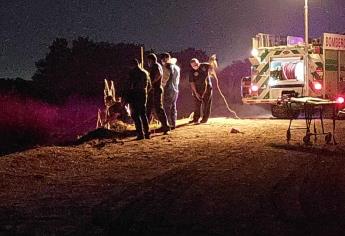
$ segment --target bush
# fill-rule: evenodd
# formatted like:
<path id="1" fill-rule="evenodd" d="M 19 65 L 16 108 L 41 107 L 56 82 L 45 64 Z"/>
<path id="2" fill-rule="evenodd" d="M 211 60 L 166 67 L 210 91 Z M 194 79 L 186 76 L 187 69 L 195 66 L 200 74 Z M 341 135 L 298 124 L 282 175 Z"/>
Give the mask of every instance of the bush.
<path id="1" fill-rule="evenodd" d="M 61 144 L 77 140 L 77 135 L 82 135 L 95 128 L 97 119 L 97 113 L 98 107 L 102 107 L 98 103 L 91 100 L 86 100 L 79 97 L 70 97 L 66 103 L 62 106 L 55 106 L 33 99 L 12 94 L 10 94 L 0 96 L 0 109 L 1 113 L 0 118 L 0 155 L 11 152 L 26 149 L 38 145 L 42 145 Z"/>
<path id="2" fill-rule="evenodd" d="M 55 108 L 41 102 L 13 95 L 2 95 L 0 98 L 0 108 L 1 112 L 0 119 L 0 130 L 1 134 L 0 139 L 0 154 L 16 150 L 20 150 L 35 145 L 49 143 L 51 133 L 50 131 L 57 114 Z"/>

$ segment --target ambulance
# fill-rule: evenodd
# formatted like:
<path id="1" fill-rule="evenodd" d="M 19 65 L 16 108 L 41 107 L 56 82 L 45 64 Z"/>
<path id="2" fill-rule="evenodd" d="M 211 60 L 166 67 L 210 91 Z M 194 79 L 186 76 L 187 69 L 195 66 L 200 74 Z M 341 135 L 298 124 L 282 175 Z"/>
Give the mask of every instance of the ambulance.
<path id="1" fill-rule="evenodd" d="M 270 104 L 273 117 L 286 118 L 287 113 L 283 105 L 282 100 L 287 97 L 311 97 L 327 99 L 336 101 L 343 106 L 345 95 L 345 35 L 326 33 L 320 38 L 311 40 L 306 47 L 303 38 L 289 36 L 285 37 L 259 33 L 252 40 L 252 55 L 249 59 L 251 64 L 251 76 L 242 78 L 242 100 L 244 104 Z"/>

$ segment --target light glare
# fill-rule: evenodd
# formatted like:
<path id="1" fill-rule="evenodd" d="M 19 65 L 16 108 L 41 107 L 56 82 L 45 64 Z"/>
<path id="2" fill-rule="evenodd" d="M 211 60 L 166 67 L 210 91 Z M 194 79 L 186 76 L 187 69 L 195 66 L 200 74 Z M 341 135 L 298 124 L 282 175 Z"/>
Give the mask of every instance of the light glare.
<path id="1" fill-rule="evenodd" d="M 322 85 L 318 82 L 314 82 L 314 86 L 315 90 L 321 90 L 322 89 Z"/>
<path id="2" fill-rule="evenodd" d="M 252 84 L 251 89 L 253 92 L 257 92 L 259 89 L 257 85 L 253 85 Z"/>
<path id="3" fill-rule="evenodd" d="M 337 103 L 342 104 L 345 102 L 345 99 L 342 97 L 338 97 L 336 100 Z"/>
<path id="4" fill-rule="evenodd" d="M 254 57 L 258 57 L 259 53 L 257 49 L 255 48 L 253 48 L 251 52 L 251 55 Z"/>

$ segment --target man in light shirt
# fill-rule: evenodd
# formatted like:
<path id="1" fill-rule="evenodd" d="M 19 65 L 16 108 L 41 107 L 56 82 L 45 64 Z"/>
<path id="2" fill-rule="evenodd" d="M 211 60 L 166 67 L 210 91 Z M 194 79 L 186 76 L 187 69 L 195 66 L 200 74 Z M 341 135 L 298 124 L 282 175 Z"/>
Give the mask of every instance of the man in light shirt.
<path id="1" fill-rule="evenodd" d="M 176 105 L 179 91 L 180 69 L 176 64 L 176 58 L 171 58 L 171 55 L 168 53 L 163 53 L 161 57 L 161 61 L 163 66 L 163 75 L 162 84 L 164 87 L 164 96 L 163 101 L 164 109 L 166 113 L 169 125 L 170 125 L 171 129 L 175 129 L 176 125 L 177 113 L 177 109 Z"/>

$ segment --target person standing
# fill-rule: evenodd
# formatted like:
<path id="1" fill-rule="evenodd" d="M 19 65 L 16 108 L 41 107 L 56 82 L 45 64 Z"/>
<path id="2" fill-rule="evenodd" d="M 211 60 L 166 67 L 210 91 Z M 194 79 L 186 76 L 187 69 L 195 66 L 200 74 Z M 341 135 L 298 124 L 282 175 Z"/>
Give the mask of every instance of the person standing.
<path id="1" fill-rule="evenodd" d="M 149 88 L 151 83 L 150 80 L 149 75 L 147 71 L 139 67 L 139 63 L 137 59 L 134 59 L 130 64 L 131 69 L 129 73 L 129 80 L 127 84 L 127 87 L 125 91 L 125 100 L 129 103 L 131 110 L 131 115 L 135 123 L 136 130 L 137 134 L 137 140 L 145 139 L 150 139 L 149 125 L 146 113 L 147 95 L 148 88 Z"/>
<path id="2" fill-rule="evenodd" d="M 150 53 L 147 57 L 149 72 L 152 84 L 152 88 L 149 93 L 148 96 L 147 113 L 147 117 L 150 122 L 151 118 L 153 109 L 154 110 L 156 114 L 158 119 L 162 125 L 161 129 L 166 135 L 169 130 L 170 132 L 170 127 L 168 126 L 167 117 L 163 107 L 163 92 L 162 83 L 163 71 L 162 67 L 157 61 L 157 57 L 154 53 Z"/>
<path id="3" fill-rule="evenodd" d="M 180 67 L 176 65 L 176 59 L 171 57 L 170 53 L 163 53 L 161 59 L 163 67 L 163 78 L 162 83 L 164 87 L 163 106 L 167 116 L 168 122 L 171 128 L 171 129 L 175 129 L 176 125 L 177 113 L 177 109 L 176 105 L 178 97 L 179 90 L 180 72 Z"/>
<path id="4" fill-rule="evenodd" d="M 211 80 L 210 73 L 212 69 L 210 63 L 200 63 L 198 59 L 194 58 L 190 62 L 191 69 L 189 76 L 189 83 L 190 83 L 194 100 L 194 114 L 192 122 L 198 125 L 201 114 L 202 109 L 202 118 L 200 123 L 207 123 L 210 115 L 211 110 L 212 98 L 212 85 Z"/>

